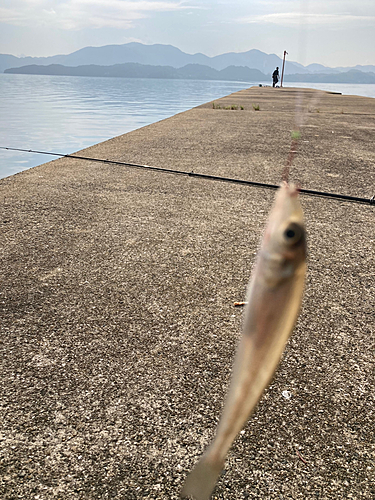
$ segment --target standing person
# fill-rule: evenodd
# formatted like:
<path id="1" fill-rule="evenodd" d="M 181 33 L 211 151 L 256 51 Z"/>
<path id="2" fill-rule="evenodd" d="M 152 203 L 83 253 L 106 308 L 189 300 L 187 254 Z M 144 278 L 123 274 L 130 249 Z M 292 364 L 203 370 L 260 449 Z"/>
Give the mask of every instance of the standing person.
<path id="1" fill-rule="evenodd" d="M 276 68 L 272 75 L 273 81 L 273 86 L 274 88 L 277 83 L 279 79 L 279 69 L 277 66 Z"/>

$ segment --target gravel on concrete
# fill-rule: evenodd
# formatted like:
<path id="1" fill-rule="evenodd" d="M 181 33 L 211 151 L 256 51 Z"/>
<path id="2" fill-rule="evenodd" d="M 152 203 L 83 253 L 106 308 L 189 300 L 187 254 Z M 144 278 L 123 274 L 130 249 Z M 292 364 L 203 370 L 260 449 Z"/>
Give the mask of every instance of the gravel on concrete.
<path id="1" fill-rule="evenodd" d="M 80 160 L 63 158 L 0 180 L 1 279 L 0 290 L 1 366 L 0 499 L 53 499 L 177 499 L 185 477 L 212 438 L 222 408 L 241 327 L 242 310 L 233 306 L 244 294 L 273 197 L 272 191 Z M 274 378 L 254 414 L 234 444 L 212 498 L 216 499 L 375 499 L 375 445 L 374 434 L 375 366 L 374 207 L 313 197 L 302 197 L 308 232 L 308 276 L 301 315 Z M 290 178 L 307 188 L 365 197 L 375 195 L 375 99 L 331 94 L 322 91 L 252 87 L 208 104 L 84 150 L 83 155 L 278 184 L 291 144 L 291 131 L 300 128 L 301 135 Z M 222 109 L 236 104 L 237 110 Z"/>

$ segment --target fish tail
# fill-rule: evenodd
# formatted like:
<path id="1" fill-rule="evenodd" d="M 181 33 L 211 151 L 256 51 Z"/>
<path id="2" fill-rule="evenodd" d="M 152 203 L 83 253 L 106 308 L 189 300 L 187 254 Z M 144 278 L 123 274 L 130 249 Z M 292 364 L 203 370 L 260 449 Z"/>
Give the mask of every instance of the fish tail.
<path id="1" fill-rule="evenodd" d="M 212 460 L 206 453 L 199 461 L 187 478 L 181 492 L 181 498 L 192 497 L 196 500 L 209 500 L 209 499 L 214 488 L 217 480 L 223 468 L 224 464 L 222 461 L 218 462 Z"/>

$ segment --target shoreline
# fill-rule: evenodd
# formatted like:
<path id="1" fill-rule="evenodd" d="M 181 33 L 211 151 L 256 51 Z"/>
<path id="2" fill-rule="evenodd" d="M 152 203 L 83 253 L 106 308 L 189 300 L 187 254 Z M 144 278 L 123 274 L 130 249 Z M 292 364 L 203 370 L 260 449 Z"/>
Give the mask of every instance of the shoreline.
<path id="1" fill-rule="evenodd" d="M 0 73 L 0 75 L 15 76 L 43 77 L 76 78 L 90 78 L 109 80 L 113 79 L 116 80 L 154 80 L 158 81 L 163 80 L 178 82 L 187 82 L 191 81 L 202 82 L 214 82 L 247 84 L 256 85 L 260 84 L 272 87 L 272 79 L 262 80 L 226 80 L 184 78 L 164 78 L 130 77 L 98 76 L 86 76 L 64 75 L 42 74 Z M 349 82 L 345 83 L 323 82 L 295 81 L 288 81 L 284 79 L 284 88 L 300 88 L 320 90 L 324 91 L 326 86 L 337 86 L 338 88 L 345 87 L 349 87 L 370 88 L 375 87 L 375 83 L 355 83 Z M 375 92 L 373 95 L 361 94 L 345 94 L 348 95 L 356 95 L 366 97 L 371 97 L 375 98 Z"/>
<path id="2" fill-rule="evenodd" d="M 1 146 L 48 151 L 68 154 L 142 127 L 191 108 L 209 100 L 246 87 L 244 83 L 198 81 L 130 79 L 125 82 L 115 79 L 92 83 L 92 78 L 86 79 L 85 89 L 81 89 L 82 84 L 69 77 L 65 83 L 55 78 L 48 82 L 48 97 L 39 95 L 46 81 L 19 77 L 9 79 L 0 80 L 4 92 L 3 96 L 4 115 L 7 126 L 0 127 L 3 138 Z M 49 159 L 30 154 L 0 151 L 0 177 L 8 176 L 12 174 L 40 164 Z M 327 85 L 323 90 L 343 93 L 344 95 L 365 94 L 367 89 L 375 98 L 375 86 L 345 86 Z M 40 100 L 40 104 L 37 108 L 20 95 L 24 86 L 34 85 L 33 90 Z M 148 98 L 151 91 L 153 96 L 144 109 L 130 98 L 135 86 L 140 89 L 137 101 Z M 19 87 L 15 95 L 19 96 L 19 102 L 8 111 L 7 94 L 11 99 L 14 85 Z M 90 102 L 80 99 L 80 91 L 85 91 L 89 96 L 91 92 L 100 92 L 96 100 Z M 69 85 L 68 94 L 72 97 L 64 103 L 59 97 L 61 86 Z M 49 106 L 52 98 L 53 106 L 50 110 L 47 122 L 43 110 Z M 81 121 L 84 116 L 90 116 L 90 121 L 86 124 Z M 182 102 L 177 101 L 182 92 L 183 96 Z M 197 96 L 200 92 L 203 97 L 200 101 Z M 270 81 L 261 83 L 270 86 Z M 292 88 L 288 83 L 284 88 Z M 325 86 L 317 85 L 312 88 Z"/>

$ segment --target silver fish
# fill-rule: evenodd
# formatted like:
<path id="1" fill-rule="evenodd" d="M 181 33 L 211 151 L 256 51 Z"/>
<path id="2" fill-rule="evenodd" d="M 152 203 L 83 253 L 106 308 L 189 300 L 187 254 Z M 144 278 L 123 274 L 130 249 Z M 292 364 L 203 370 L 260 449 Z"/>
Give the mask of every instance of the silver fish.
<path id="1" fill-rule="evenodd" d="M 181 493 L 182 497 L 192 496 L 197 500 L 208 500 L 223 468 L 226 455 L 233 441 L 246 422 L 272 378 L 279 362 L 286 343 L 298 317 L 302 299 L 306 269 L 306 237 L 302 210 L 298 197 L 298 191 L 294 186 L 283 183 L 277 192 L 274 205 L 271 211 L 255 267 L 248 287 L 242 337 L 239 344 L 234 364 L 232 378 L 222 416 L 217 429 L 215 438 L 186 480 Z"/>

